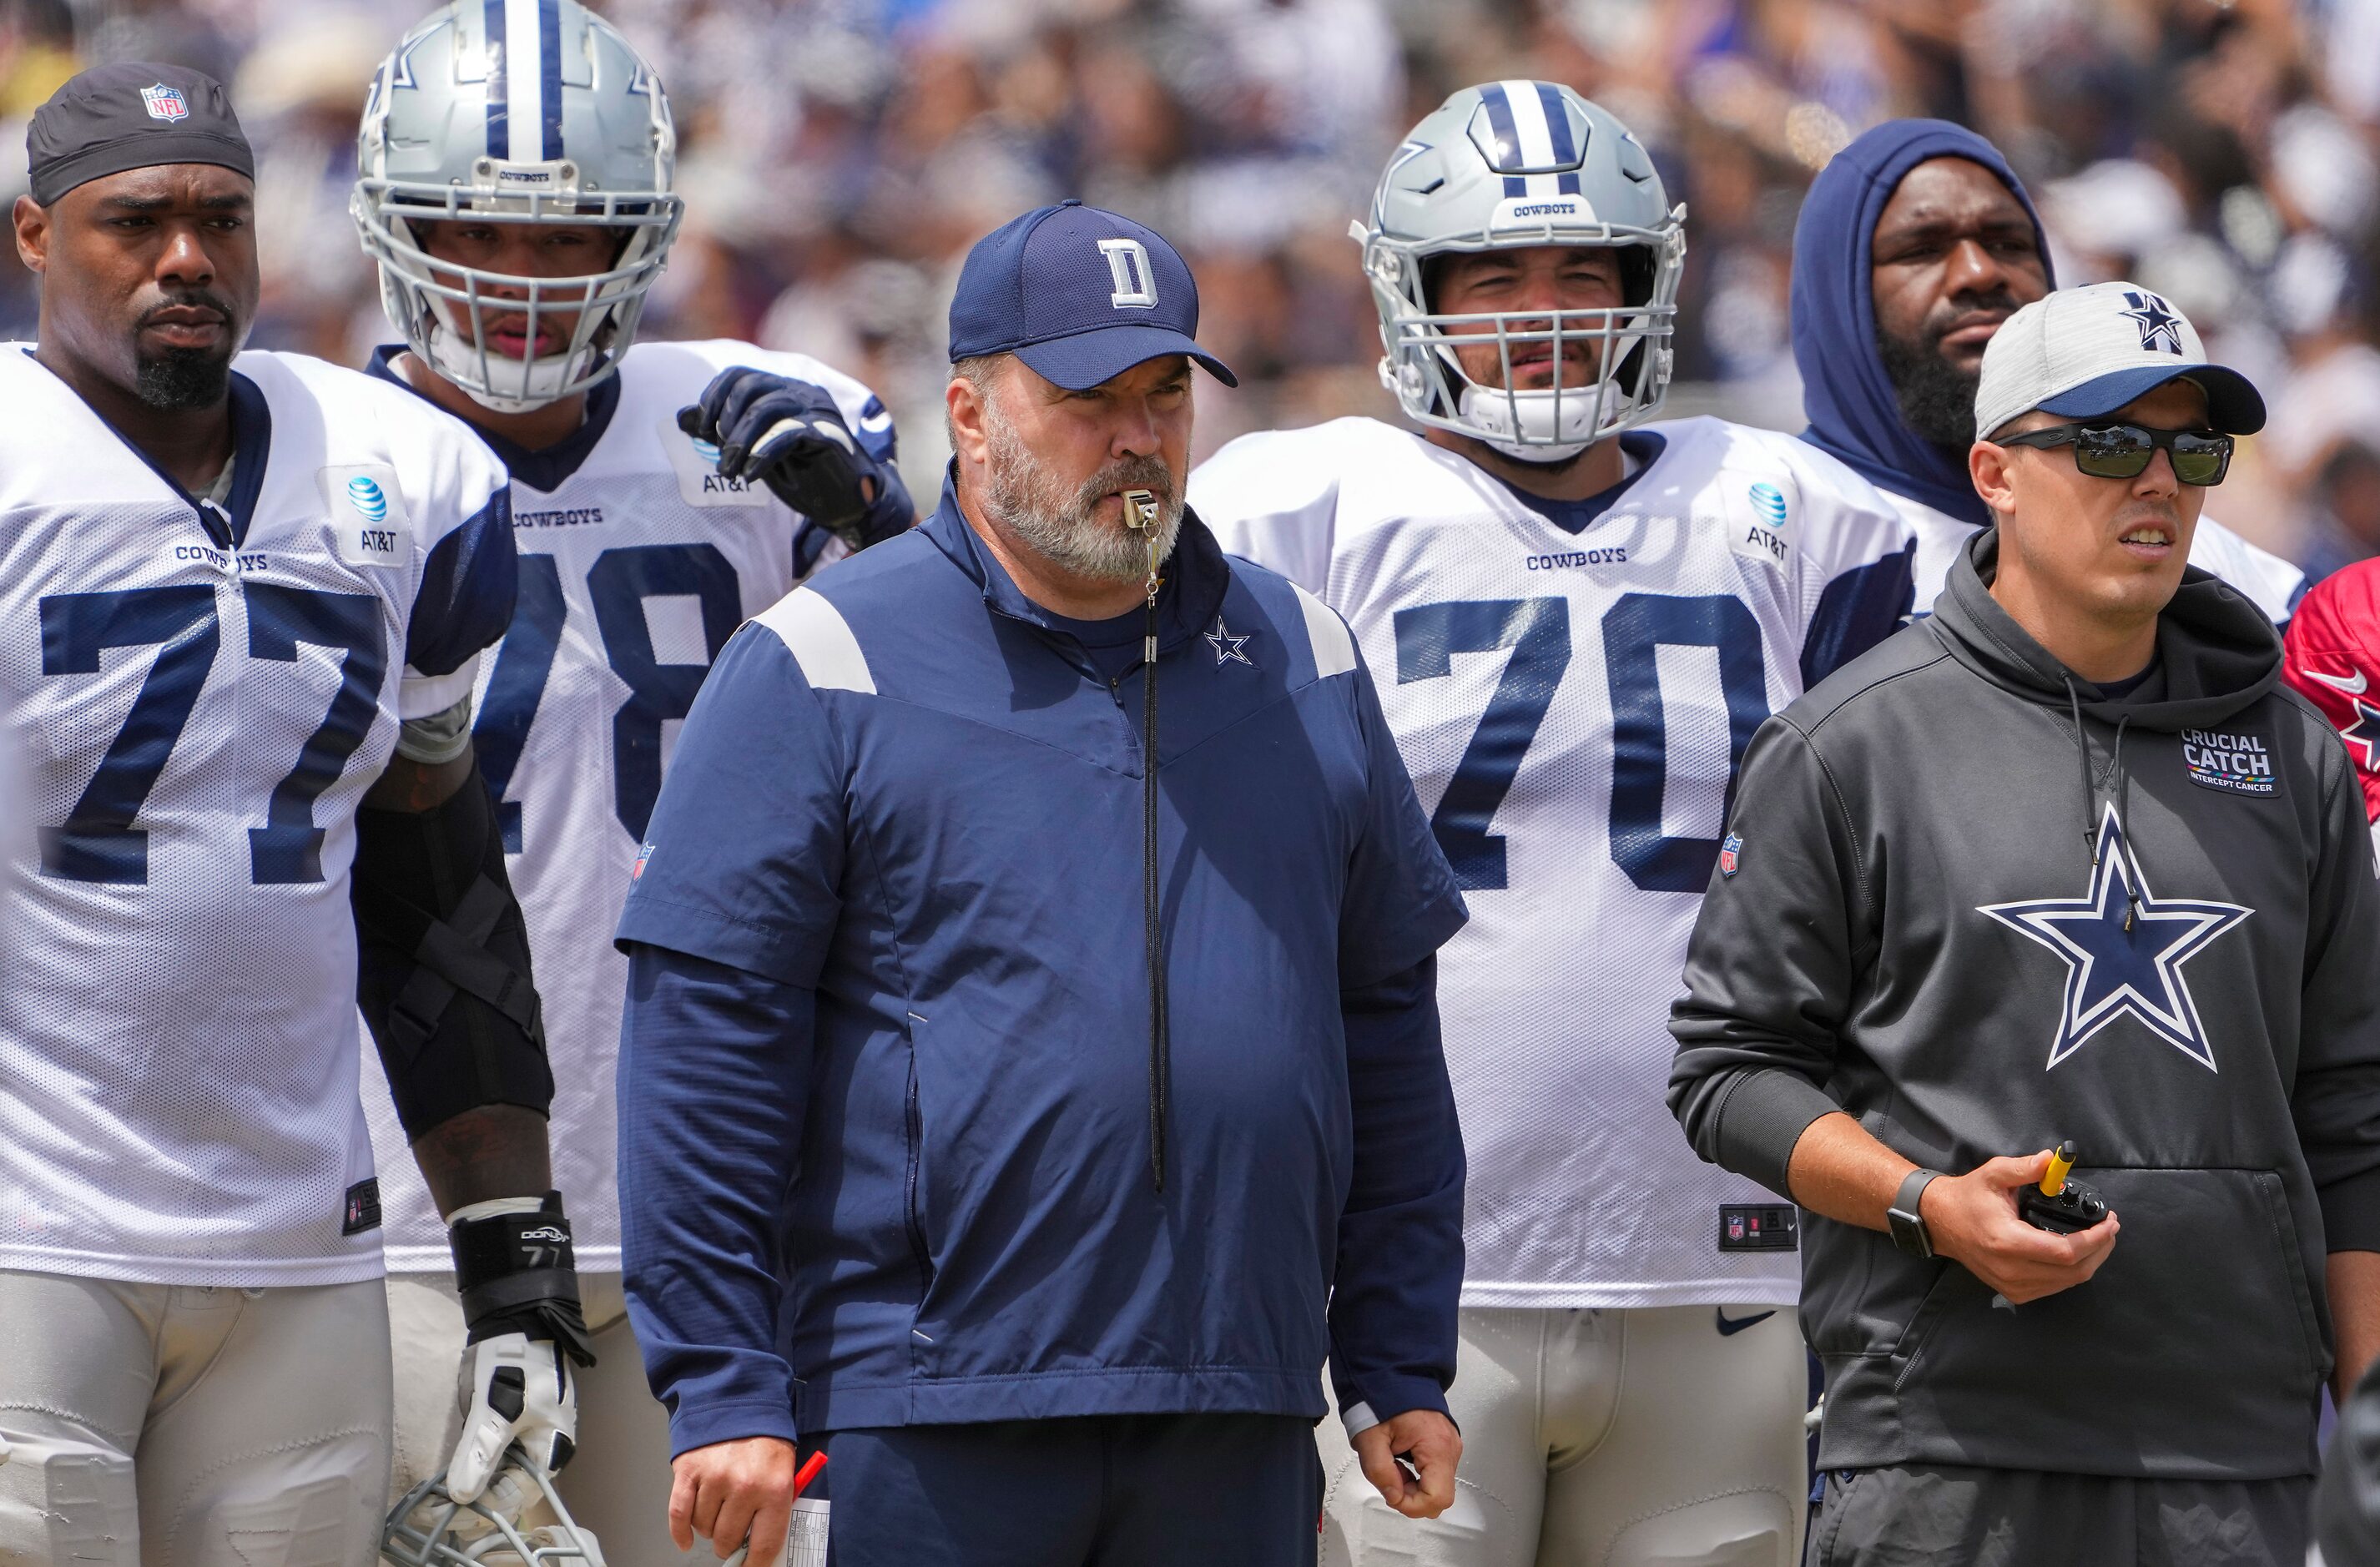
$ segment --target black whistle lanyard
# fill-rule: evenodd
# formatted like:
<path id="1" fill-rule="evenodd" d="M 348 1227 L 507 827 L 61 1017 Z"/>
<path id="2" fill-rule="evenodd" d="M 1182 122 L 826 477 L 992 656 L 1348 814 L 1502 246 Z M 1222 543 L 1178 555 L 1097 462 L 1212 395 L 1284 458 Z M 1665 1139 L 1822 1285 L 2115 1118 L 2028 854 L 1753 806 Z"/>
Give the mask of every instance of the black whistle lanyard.
<path id="1" fill-rule="evenodd" d="M 1144 648 L 1144 708 L 1142 735 L 1144 753 L 1144 927 L 1149 1014 L 1149 1099 L 1151 1170 L 1155 1190 L 1161 1194 L 1165 1188 L 1170 1048 L 1160 903 L 1157 726 L 1158 599 L 1160 591 L 1158 508 L 1153 492 L 1137 489 L 1123 493 L 1126 525 L 1145 535 L 1148 547 Z"/>

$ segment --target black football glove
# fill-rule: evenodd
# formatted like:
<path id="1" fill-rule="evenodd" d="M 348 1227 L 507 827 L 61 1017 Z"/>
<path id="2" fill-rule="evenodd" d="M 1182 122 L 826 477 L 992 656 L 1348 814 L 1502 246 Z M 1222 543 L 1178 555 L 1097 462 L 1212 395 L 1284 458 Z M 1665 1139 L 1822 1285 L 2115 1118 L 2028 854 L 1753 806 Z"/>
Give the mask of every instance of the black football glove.
<path id="1" fill-rule="evenodd" d="M 682 431 L 719 447 L 718 472 L 732 480 L 763 482 L 785 504 L 834 533 L 854 552 L 894 535 L 912 524 L 905 489 L 889 464 L 879 462 L 855 439 L 830 393 L 814 384 L 747 367 L 731 367 L 713 379 L 697 405 L 680 408 L 676 419 Z"/>

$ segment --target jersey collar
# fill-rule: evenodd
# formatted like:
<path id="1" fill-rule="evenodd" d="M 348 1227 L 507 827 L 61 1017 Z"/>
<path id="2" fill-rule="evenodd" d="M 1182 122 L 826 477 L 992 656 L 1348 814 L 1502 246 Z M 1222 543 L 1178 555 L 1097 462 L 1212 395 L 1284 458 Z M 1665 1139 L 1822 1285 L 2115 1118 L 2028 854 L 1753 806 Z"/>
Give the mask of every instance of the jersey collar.
<path id="1" fill-rule="evenodd" d="M 553 445 L 534 452 L 467 419 L 475 432 L 504 464 L 512 479 L 541 492 L 552 493 L 573 476 L 599 444 L 617 409 L 620 398 L 620 376 L 617 370 L 588 389 L 585 416 L 577 431 Z M 403 344 L 377 347 L 367 366 L 365 372 L 395 384 L 419 397 L 423 395 L 393 369 L 393 359 L 407 349 Z"/>
<path id="2" fill-rule="evenodd" d="M 1639 463 L 1636 470 L 1608 489 L 1579 501 L 1556 501 L 1533 494 L 1494 475 L 1517 500 L 1563 530 L 1575 536 L 1599 518 L 1649 470 L 1666 448 L 1666 437 L 1657 432 L 1640 430 L 1623 432 L 1619 438 L 1622 451 Z"/>
<path id="3" fill-rule="evenodd" d="M 233 439 L 233 486 L 222 509 L 194 496 L 134 443 L 103 418 L 67 383 L 40 363 L 30 346 L 23 350 L 28 360 L 81 402 L 93 418 L 158 478 L 181 503 L 191 509 L 216 545 L 233 551 L 245 542 L 270 456 L 271 418 L 267 399 L 253 381 L 233 369 L 228 375 L 228 400 Z"/>

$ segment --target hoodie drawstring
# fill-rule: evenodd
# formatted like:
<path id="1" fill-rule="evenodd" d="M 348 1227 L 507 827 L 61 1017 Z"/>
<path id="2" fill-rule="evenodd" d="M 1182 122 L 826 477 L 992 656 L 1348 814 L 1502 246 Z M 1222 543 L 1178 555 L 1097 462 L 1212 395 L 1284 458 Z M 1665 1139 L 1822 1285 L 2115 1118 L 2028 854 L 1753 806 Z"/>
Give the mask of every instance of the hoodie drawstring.
<path id="1" fill-rule="evenodd" d="M 2070 675 L 2065 682 L 2070 699 L 2070 707 L 2078 755 L 2082 788 L 2082 835 L 2095 869 L 2098 864 L 2095 825 L 2093 820 L 2093 808 L 2095 803 L 2095 787 L 2091 771 L 2087 742 L 2080 703 L 2079 693 Z"/>
<path id="2" fill-rule="evenodd" d="M 2083 834 L 2095 871 L 2099 866 L 2098 835 L 2093 811 L 2097 803 L 2097 792 L 2091 770 L 2087 735 L 2074 681 L 2070 675 L 2066 681 L 2083 789 Z M 2129 812 L 2129 772 L 2122 760 L 2123 743 L 2130 719 L 2129 713 L 2118 717 L 2111 758 L 2111 783 L 2119 822 L 2125 820 Z M 2128 875 L 2124 879 L 2128 906 L 2124 929 L 2128 933 L 2135 927 L 2140 912 L 2138 893 Z"/>

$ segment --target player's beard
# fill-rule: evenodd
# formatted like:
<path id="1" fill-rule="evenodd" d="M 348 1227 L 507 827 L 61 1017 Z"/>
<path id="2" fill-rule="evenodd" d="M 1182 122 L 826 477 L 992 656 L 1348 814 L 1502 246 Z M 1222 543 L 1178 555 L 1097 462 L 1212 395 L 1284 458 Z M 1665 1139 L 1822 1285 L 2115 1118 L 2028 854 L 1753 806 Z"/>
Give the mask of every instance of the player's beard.
<path id="1" fill-rule="evenodd" d="M 1961 370 L 1944 358 L 1936 341 L 1911 342 L 1898 337 L 1878 327 L 1876 339 L 1885 371 L 1892 383 L 1902 421 L 1920 438 L 1956 456 L 1961 462 L 1976 437 L 1973 407 L 1981 375 Z"/>
<path id="2" fill-rule="evenodd" d="M 1103 581 L 1140 581 L 1150 569 L 1146 536 L 1099 516 L 1097 508 L 1108 495 L 1132 488 L 1146 488 L 1157 497 L 1159 560 L 1169 559 L 1178 537 L 1184 510 L 1171 472 L 1156 456 L 1130 456 L 1109 463 L 1082 484 L 1071 487 L 1039 460 L 989 397 L 984 403 L 984 425 L 988 454 L 984 504 L 991 518 L 1051 564 L 1075 575 Z"/>
<path id="3" fill-rule="evenodd" d="M 161 411 L 182 411 L 214 407 L 226 398 L 231 362 L 237 351 L 240 334 L 234 328 L 238 319 L 227 301 L 204 290 L 187 290 L 168 298 L 160 307 L 200 307 L 217 311 L 226 325 L 223 346 L 217 348 L 170 348 L 150 356 L 136 350 L 134 392 L 143 404 Z M 136 326 L 136 343 L 139 327 L 147 322 L 146 313 Z"/>

